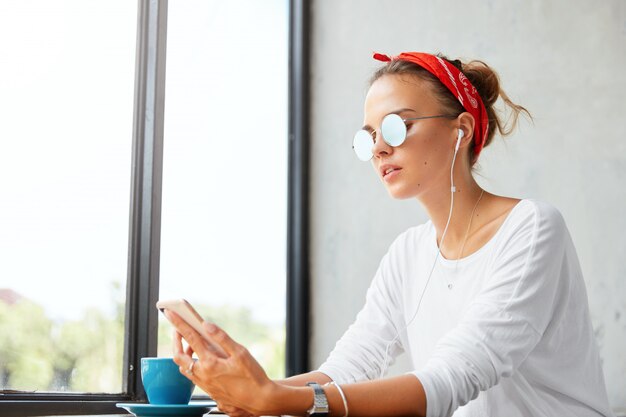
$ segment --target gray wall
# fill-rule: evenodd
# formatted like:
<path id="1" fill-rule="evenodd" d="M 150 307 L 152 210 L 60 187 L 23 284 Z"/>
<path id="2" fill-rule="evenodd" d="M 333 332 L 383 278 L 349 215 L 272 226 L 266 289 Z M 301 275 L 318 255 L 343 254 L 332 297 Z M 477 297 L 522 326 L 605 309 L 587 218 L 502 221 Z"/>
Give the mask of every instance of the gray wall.
<path id="1" fill-rule="evenodd" d="M 623 235 L 626 230 L 626 101 L 626 1 L 561 0 L 557 1 L 432 1 L 316 0 L 312 2 L 312 265 L 313 296 L 312 367 L 321 364 L 362 306 L 366 289 L 384 252 L 395 237 L 408 227 L 428 220 L 417 200 L 399 201 L 390 199 L 369 164 L 359 162 L 352 154 L 351 141 L 354 132 L 362 123 L 362 108 L 368 76 L 381 64 L 371 59 L 373 50 L 390 54 L 414 50 L 442 52 L 452 58 L 479 58 L 497 69 L 509 97 L 530 109 L 535 123 L 523 122 L 520 129 L 505 141 L 498 137 L 482 155 L 478 180 L 488 191 L 503 195 L 544 199 L 560 208 L 575 242 L 587 283 L 591 312 L 601 350 L 611 405 L 626 408 L 626 240 Z M 403 372 L 409 363 L 401 359 L 392 372 Z"/>

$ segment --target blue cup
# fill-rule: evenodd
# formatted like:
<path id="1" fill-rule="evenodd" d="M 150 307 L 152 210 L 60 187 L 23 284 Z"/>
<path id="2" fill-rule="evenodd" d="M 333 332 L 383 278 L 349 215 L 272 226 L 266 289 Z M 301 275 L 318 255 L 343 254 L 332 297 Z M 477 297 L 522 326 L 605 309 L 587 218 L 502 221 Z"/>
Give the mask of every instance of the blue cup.
<path id="1" fill-rule="evenodd" d="M 178 365 L 173 360 L 173 358 L 141 358 L 141 375 L 144 388 L 150 403 L 155 405 L 178 404 L 188 404 L 191 398 L 195 386 L 193 382 L 180 373 Z"/>

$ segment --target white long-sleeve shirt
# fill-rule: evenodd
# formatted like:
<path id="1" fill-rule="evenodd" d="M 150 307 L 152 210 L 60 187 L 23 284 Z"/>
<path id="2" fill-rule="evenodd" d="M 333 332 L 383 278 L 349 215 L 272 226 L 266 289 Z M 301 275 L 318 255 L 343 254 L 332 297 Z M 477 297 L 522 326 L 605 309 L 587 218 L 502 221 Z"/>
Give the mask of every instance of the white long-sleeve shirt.
<path id="1" fill-rule="evenodd" d="M 559 210 L 544 202 L 525 198 L 515 206 L 497 232 L 481 249 L 458 261 L 437 257 L 436 231 L 431 221 L 409 229 L 395 240 L 382 260 L 367 294 L 365 305 L 319 370 L 340 384 L 379 378 L 382 368 L 386 368 L 400 352 L 407 351 L 411 359 L 415 375 L 425 388 L 428 416 L 481 417 L 518 417 L 613 416 L 608 402 L 602 370 L 589 312 L 585 286 L 574 245 Z M 431 269 L 436 261 L 430 281 L 426 286 Z M 422 292 L 424 297 L 415 316 Z"/>

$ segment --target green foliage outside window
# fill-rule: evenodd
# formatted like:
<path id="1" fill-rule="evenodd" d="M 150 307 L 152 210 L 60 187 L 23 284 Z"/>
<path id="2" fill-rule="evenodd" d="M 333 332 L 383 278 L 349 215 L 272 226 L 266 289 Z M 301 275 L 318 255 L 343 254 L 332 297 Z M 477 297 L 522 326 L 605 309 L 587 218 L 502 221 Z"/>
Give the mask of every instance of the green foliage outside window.
<path id="1" fill-rule="evenodd" d="M 122 379 L 124 328 L 124 303 L 120 301 L 120 285 L 114 285 L 112 293 L 116 305 L 114 317 L 110 317 L 98 309 L 90 309 L 84 312 L 80 320 L 56 322 L 47 317 L 42 307 L 24 298 L 10 304 L 0 300 L 0 390 L 17 390 L 31 392 L 65 392 L 116 393 L 121 391 Z M 219 307 L 198 305 L 198 309 L 201 314 L 224 328 L 237 340 L 246 346 L 265 368 L 271 378 L 284 378 L 285 344 L 285 326 L 273 328 L 254 320 L 249 309 L 241 307 Z M 160 320 L 158 356 L 172 356 L 171 342 L 172 328 L 166 320 Z"/>

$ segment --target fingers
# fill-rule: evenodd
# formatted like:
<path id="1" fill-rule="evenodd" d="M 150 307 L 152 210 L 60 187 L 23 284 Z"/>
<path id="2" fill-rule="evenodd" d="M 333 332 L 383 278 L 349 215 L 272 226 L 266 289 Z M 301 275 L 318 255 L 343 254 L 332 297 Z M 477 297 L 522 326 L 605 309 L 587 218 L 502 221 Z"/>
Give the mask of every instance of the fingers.
<path id="1" fill-rule="evenodd" d="M 194 367 L 196 363 L 196 361 L 192 359 L 193 360 L 189 361 L 187 366 L 185 370 L 185 372 L 190 378 L 194 376 Z"/>
<path id="2" fill-rule="evenodd" d="M 179 366 L 181 373 L 185 374 L 184 369 L 185 366 L 191 358 L 191 355 L 187 355 L 183 348 L 182 341 L 182 337 L 178 331 L 174 330 L 173 335 L 173 346 L 174 362 Z"/>
<path id="3" fill-rule="evenodd" d="M 201 335 L 174 312 L 166 309 L 165 308 L 164 313 L 168 319 L 175 327 L 180 336 L 186 340 L 190 348 L 200 356 L 208 352 L 206 343 Z M 181 343 L 176 340 L 175 343 L 175 349 L 181 349 L 174 351 L 180 354 L 184 352 Z M 178 340 L 178 337 L 174 338 Z"/>
<path id="4" fill-rule="evenodd" d="M 172 339 L 172 346 L 174 354 L 174 355 L 183 353 L 182 337 L 178 331 L 174 329 Z"/>
<path id="5" fill-rule="evenodd" d="M 195 365 L 195 361 L 192 357 L 193 353 L 194 353 L 193 349 L 189 346 L 185 349 L 183 349 L 182 340 L 182 336 L 175 330 L 173 334 L 173 341 L 174 361 L 179 367 L 179 371 L 185 376 L 193 381 L 193 368 Z"/>
<path id="6" fill-rule="evenodd" d="M 198 375 L 194 372 L 199 371 L 198 361 L 197 360 L 185 355 L 177 355 L 174 359 L 175 363 L 179 366 L 179 372 L 187 378 L 193 382 L 197 384 Z"/>
<path id="7" fill-rule="evenodd" d="M 244 347 L 236 342 L 223 330 L 218 326 L 213 323 L 204 322 L 203 325 L 207 332 L 210 336 L 229 356 L 241 354 L 245 349 Z"/>
<path id="8" fill-rule="evenodd" d="M 194 350 L 190 345 L 183 349 L 183 344 L 182 337 L 178 331 L 174 330 L 172 334 L 172 348 L 174 355 L 181 354 L 185 354 L 189 356 L 193 356 Z"/>

